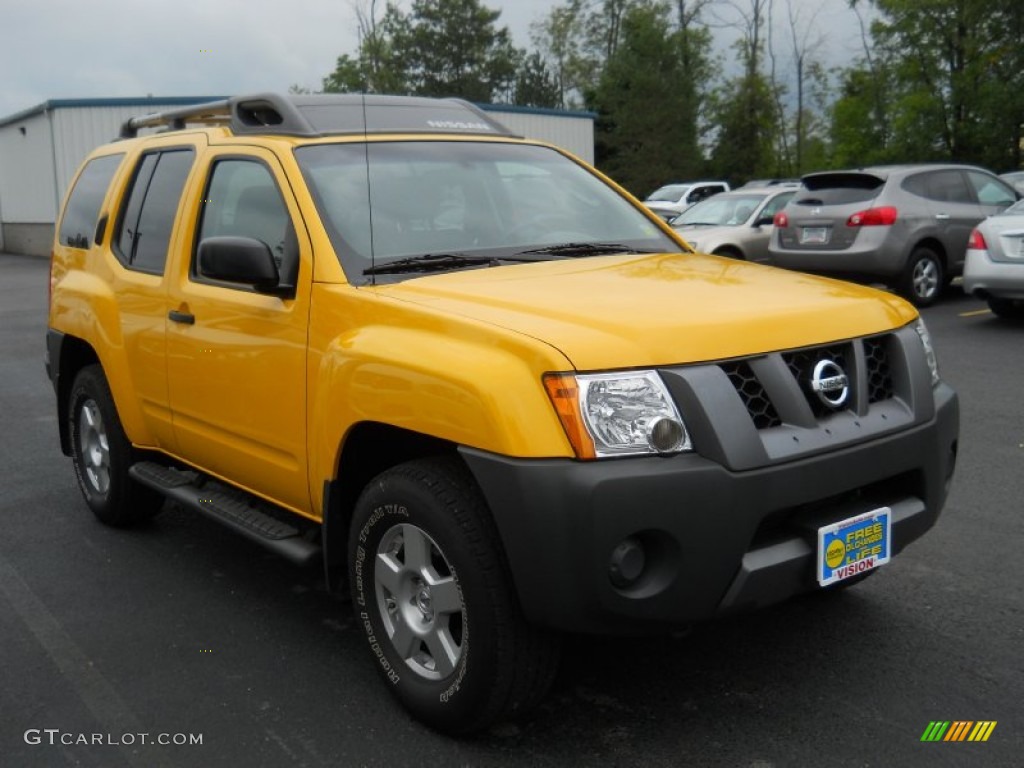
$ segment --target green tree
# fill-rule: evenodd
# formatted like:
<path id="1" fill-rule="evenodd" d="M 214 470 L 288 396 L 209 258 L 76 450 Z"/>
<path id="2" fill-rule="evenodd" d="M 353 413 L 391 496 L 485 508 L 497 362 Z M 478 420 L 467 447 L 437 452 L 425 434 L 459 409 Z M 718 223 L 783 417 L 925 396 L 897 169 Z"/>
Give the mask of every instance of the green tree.
<path id="1" fill-rule="evenodd" d="M 690 50 L 684 50 L 683 36 L 671 27 L 669 5 L 662 3 L 639 3 L 624 12 L 615 46 L 587 103 L 599 113 L 595 141 L 596 160 L 600 168 L 635 193 L 643 194 L 668 181 L 702 175 L 704 160 L 698 146 L 697 121 L 699 103 L 692 81 L 698 68 L 697 61 L 705 63 L 709 38 L 690 35 Z M 686 72 L 684 53 L 689 56 L 695 71 Z"/>
<path id="2" fill-rule="evenodd" d="M 770 0 L 747 0 L 747 5 L 732 4 L 741 19 L 737 26 L 742 35 L 735 43 L 743 73 L 723 84 L 712 97 L 711 118 L 716 131 L 711 156 L 711 167 L 715 175 L 735 183 L 756 176 L 782 175 L 787 169 L 776 148 L 780 138 L 778 129 L 781 121 L 778 109 L 779 100 L 772 82 L 762 72 L 766 30 L 769 24 Z"/>
<path id="3" fill-rule="evenodd" d="M 1021 128 L 1024 120 L 1024 11 L 1019 0 L 875 0 L 879 17 L 871 28 L 874 58 L 843 74 L 843 93 L 832 116 L 837 160 L 855 155 L 857 107 L 868 107 L 880 124 L 872 139 L 875 157 L 907 161 L 945 159 L 978 163 L 999 169 L 1019 165 L 1021 157 Z"/>
<path id="4" fill-rule="evenodd" d="M 582 104 L 584 92 L 593 81 L 593 64 L 586 59 L 583 48 L 584 22 L 588 0 L 569 0 L 563 5 L 553 7 L 543 19 L 531 25 L 531 37 L 536 53 L 544 59 L 551 73 L 558 92 L 557 107 L 572 108 Z"/>
<path id="5" fill-rule="evenodd" d="M 713 144 L 710 161 L 712 174 L 736 184 L 753 177 L 785 175 L 786 168 L 782 164 L 782 157 L 775 152 L 777 136 L 776 102 L 768 79 L 760 73 L 743 75 L 728 82 L 712 97 L 711 118 L 717 131 Z"/>
<path id="6" fill-rule="evenodd" d="M 888 82 L 885 74 L 862 63 L 862 65 L 848 68 L 841 73 L 839 96 L 832 105 L 830 138 L 832 146 L 831 166 L 841 168 L 863 166 L 898 160 L 888 143 L 888 110 L 879 118 L 877 94 L 879 84 Z"/>
<path id="7" fill-rule="evenodd" d="M 508 101 L 515 75 L 516 55 L 507 27 L 495 28 L 500 12 L 488 9 L 477 0 L 413 0 L 409 27 L 396 40 L 396 48 L 405 54 L 413 93 L 425 96 L 459 96 L 472 101 Z"/>
<path id="8" fill-rule="evenodd" d="M 516 105 L 534 107 L 557 108 L 562 106 L 560 90 L 554 75 L 549 69 L 543 56 L 539 52 L 534 51 L 523 58 L 517 69 L 513 100 Z"/>
<path id="9" fill-rule="evenodd" d="M 340 55 L 334 71 L 323 80 L 323 89 L 328 92 L 351 91 L 406 94 L 443 97 L 456 96 L 479 102 L 510 100 L 515 83 L 517 64 L 524 56 L 512 46 L 507 27 L 495 27 L 501 12 L 488 9 L 477 0 L 414 0 L 408 14 L 390 2 L 378 20 L 375 2 L 366 10 L 359 11 L 360 39 L 358 53 Z"/>

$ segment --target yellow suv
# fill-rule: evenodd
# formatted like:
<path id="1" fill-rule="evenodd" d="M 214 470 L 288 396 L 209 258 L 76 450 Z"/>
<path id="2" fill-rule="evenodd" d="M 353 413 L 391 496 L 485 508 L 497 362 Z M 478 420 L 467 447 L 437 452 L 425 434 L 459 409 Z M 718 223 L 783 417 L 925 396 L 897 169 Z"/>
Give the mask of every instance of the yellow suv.
<path id="1" fill-rule="evenodd" d="M 934 524 L 947 495 L 959 435 L 957 395 L 940 380 L 927 331 L 911 305 L 869 288 L 693 253 L 676 234 L 610 180 L 554 147 L 521 139 L 465 101 L 361 96 L 294 97 L 262 94 L 134 118 L 116 140 L 89 155 L 66 197 L 53 248 L 46 366 L 57 395 L 61 447 L 72 459 L 84 499 L 101 521 L 120 527 L 148 518 L 168 499 L 205 514 L 298 563 L 323 563 L 331 588 L 347 584 L 371 660 L 405 707 L 437 730 L 463 734 L 526 711 L 544 695 L 557 666 L 560 633 L 654 633 L 817 589 L 834 589 L 864 579 Z"/>

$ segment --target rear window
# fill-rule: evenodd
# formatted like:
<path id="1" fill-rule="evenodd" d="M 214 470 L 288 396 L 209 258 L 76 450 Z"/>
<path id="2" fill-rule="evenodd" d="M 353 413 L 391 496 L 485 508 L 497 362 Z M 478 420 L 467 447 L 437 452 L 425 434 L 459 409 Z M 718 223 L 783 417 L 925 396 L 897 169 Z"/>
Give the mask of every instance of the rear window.
<path id="1" fill-rule="evenodd" d="M 820 205 L 841 205 L 869 201 L 878 195 L 886 180 L 873 175 L 862 173 L 827 173 L 808 176 L 803 179 L 803 186 L 791 203 L 798 205 L 822 206 Z"/>

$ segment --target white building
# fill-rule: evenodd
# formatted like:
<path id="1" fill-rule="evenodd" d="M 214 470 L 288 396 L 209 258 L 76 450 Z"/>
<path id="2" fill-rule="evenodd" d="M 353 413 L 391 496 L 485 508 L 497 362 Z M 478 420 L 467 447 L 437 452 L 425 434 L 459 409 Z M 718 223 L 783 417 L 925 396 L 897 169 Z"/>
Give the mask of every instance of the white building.
<path id="1" fill-rule="evenodd" d="M 219 100 L 225 96 L 182 97 L 55 99 L 0 119 L 0 252 L 47 255 L 50 251 L 56 217 L 69 183 L 81 162 L 92 149 L 117 137 L 122 124 L 129 118 L 183 105 Z M 594 161 L 594 115 L 590 113 L 496 105 L 481 105 L 514 132 L 562 147 L 589 163 Z"/>

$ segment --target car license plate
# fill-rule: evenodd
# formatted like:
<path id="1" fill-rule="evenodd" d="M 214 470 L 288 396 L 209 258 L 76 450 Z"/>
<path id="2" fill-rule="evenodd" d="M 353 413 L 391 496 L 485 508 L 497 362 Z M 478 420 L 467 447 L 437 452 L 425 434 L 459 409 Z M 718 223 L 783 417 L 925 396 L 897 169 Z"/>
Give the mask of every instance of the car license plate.
<path id="1" fill-rule="evenodd" d="M 859 575 L 888 562 L 891 554 L 891 508 L 881 507 L 864 514 L 822 527 L 818 529 L 817 578 L 820 585 L 824 586 Z"/>
<path id="2" fill-rule="evenodd" d="M 830 228 L 826 227 L 805 227 L 801 229 L 800 240 L 800 244 L 826 244 L 829 242 Z"/>

